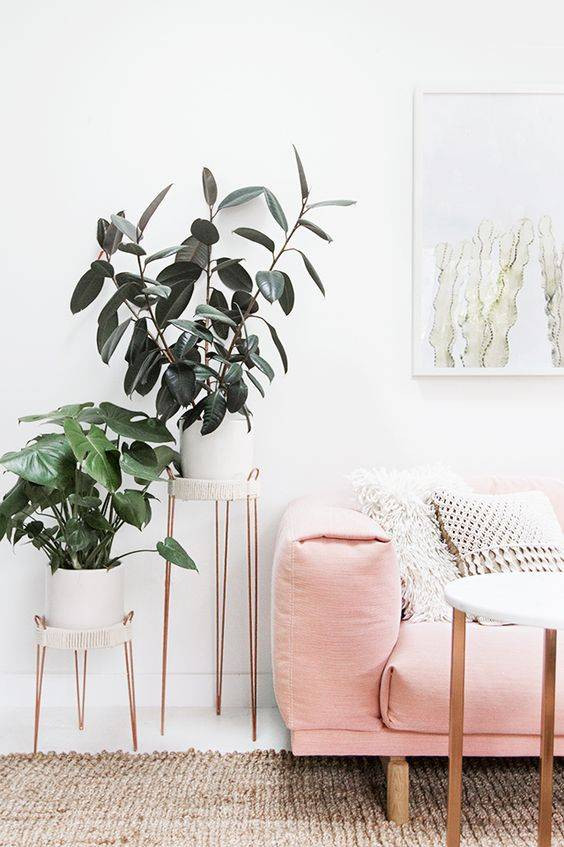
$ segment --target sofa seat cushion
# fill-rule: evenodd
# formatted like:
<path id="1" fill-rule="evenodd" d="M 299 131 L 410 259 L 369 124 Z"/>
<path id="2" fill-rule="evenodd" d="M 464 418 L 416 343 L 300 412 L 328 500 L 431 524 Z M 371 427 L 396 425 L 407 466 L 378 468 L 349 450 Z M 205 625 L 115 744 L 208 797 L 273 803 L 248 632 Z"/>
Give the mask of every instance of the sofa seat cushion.
<path id="1" fill-rule="evenodd" d="M 484 626 L 468 622 L 466 640 L 465 711 L 464 734 L 539 734 L 540 724 L 543 641 L 543 631 L 536 628 L 516 626 Z M 380 700 L 382 719 L 388 727 L 397 730 L 448 734 L 450 673 L 451 627 L 449 623 L 415 623 L 403 622 L 398 640 L 385 668 L 381 683 Z M 564 642 L 557 659 L 556 734 L 564 734 Z"/>

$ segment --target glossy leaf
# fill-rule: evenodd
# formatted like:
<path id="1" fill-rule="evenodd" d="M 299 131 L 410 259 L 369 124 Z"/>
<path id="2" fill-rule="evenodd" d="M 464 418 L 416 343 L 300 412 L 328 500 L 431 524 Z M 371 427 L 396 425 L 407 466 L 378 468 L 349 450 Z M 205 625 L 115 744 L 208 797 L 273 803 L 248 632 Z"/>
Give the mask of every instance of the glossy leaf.
<path id="1" fill-rule="evenodd" d="M 131 396 L 136 389 L 142 394 L 144 393 L 138 389 L 144 385 L 149 374 L 161 358 L 161 353 L 159 349 L 152 348 L 141 353 L 137 362 L 137 359 L 133 366 L 134 374 L 130 383 L 128 392 Z"/>
<path id="2" fill-rule="evenodd" d="M 163 299 L 167 299 L 171 293 L 171 288 L 170 286 L 157 283 L 150 283 L 142 289 L 143 294 L 152 295 Z"/>
<path id="3" fill-rule="evenodd" d="M 119 245 L 118 250 L 125 253 L 134 255 L 139 256 L 146 256 L 146 251 L 141 246 L 133 242 L 128 242 Z"/>
<path id="4" fill-rule="evenodd" d="M 207 247 L 195 238 L 193 236 L 189 236 L 186 240 L 182 242 L 182 249 L 176 254 L 176 262 L 192 262 L 204 269 L 207 264 Z"/>
<path id="5" fill-rule="evenodd" d="M 238 264 L 244 260 L 241 258 L 234 259 L 225 259 L 218 261 L 212 270 L 212 273 L 220 271 Z"/>
<path id="6" fill-rule="evenodd" d="M 298 251 L 302 257 L 305 266 L 310 276 L 313 280 L 324 296 L 325 296 L 325 290 L 323 285 L 315 269 L 306 255 L 302 251 Z"/>
<path id="7" fill-rule="evenodd" d="M 272 303 L 279 299 L 283 292 L 284 286 L 284 277 L 280 271 L 260 271 L 256 273 L 255 278 L 260 291 L 267 300 Z"/>
<path id="8" fill-rule="evenodd" d="M 182 282 L 187 285 L 196 282 L 199 278 L 202 272 L 201 268 L 198 264 L 188 261 L 182 262 L 178 261 L 161 270 L 157 276 L 157 282 L 162 284 L 171 285 L 177 284 Z"/>
<path id="9" fill-rule="evenodd" d="M 248 311 L 252 301 L 254 298 L 246 291 L 239 290 L 234 292 L 231 302 L 231 308 L 240 310 L 243 314 Z M 250 315 L 255 313 L 259 310 L 259 306 L 255 299 L 250 310 Z"/>
<path id="10" fill-rule="evenodd" d="M 283 346 L 276 330 L 269 322 L 263 319 L 264 322 L 268 328 L 273 342 L 276 347 L 283 365 L 284 372 L 287 373 L 288 369 L 288 360 L 286 352 Z"/>
<path id="11" fill-rule="evenodd" d="M 251 371 L 247 371 L 246 376 L 257 389 L 263 398 L 265 397 L 265 392 L 261 384 Z"/>
<path id="12" fill-rule="evenodd" d="M 110 256 L 116 252 L 120 245 L 124 234 L 117 228 L 112 221 L 107 229 L 105 235 L 103 248 L 106 253 Z M 124 211 L 117 212 L 117 217 L 124 218 Z"/>
<path id="13" fill-rule="evenodd" d="M 197 402 L 195 406 L 187 410 L 181 417 L 179 421 L 179 425 L 182 429 L 186 429 L 198 420 L 202 415 L 206 397 Z"/>
<path id="14" fill-rule="evenodd" d="M 130 317 L 117 326 L 111 333 L 108 338 L 104 343 L 100 351 L 101 358 L 104 363 L 108 364 L 120 341 L 128 327 L 131 321 Z"/>
<path id="15" fill-rule="evenodd" d="M 239 264 L 234 264 L 227 266 L 223 266 L 225 262 L 230 261 L 226 258 L 222 258 L 218 260 L 217 271 L 222 283 L 228 288 L 235 291 L 239 290 L 251 292 L 253 287 L 252 279 L 246 270 Z"/>
<path id="16" fill-rule="evenodd" d="M 113 224 L 119 231 L 133 242 L 137 243 L 140 239 L 140 234 L 137 226 L 129 221 L 124 217 L 117 215 L 112 215 L 111 218 Z"/>
<path id="17" fill-rule="evenodd" d="M 219 391 L 215 391 L 207 396 L 204 401 L 203 408 L 203 423 L 201 431 L 202 435 L 209 434 L 218 428 L 224 419 L 227 407 L 226 400 L 223 394 Z"/>
<path id="18" fill-rule="evenodd" d="M 266 187 L 264 191 L 266 202 L 270 212 L 274 219 L 286 234 L 288 230 L 288 223 L 284 212 L 276 196 Z"/>
<path id="19" fill-rule="evenodd" d="M 182 407 L 186 407 L 191 403 L 194 398 L 196 390 L 196 377 L 193 368 L 183 362 L 179 362 L 174 364 L 169 365 L 164 374 L 164 379 L 168 388 L 176 400 Z"/>
<path id="20" fill-rule="evenodd" d="M 46 486 L 63 486 L 74 476 L 75 460 L 71 446 L 63 434 L 47 434 L 38 437 L 35 441 L 28 444 L 21 450 L 16 452 L 9 452 L 0 457 L 0 464 L 27 481 Z"/>
<path id="21" fill-rule="evenodd" d="M 28 423 L 42 421 L 49 422 L 61 422 L 68 417 L 77 418 L 84 409 L 95 407 L 91 401 L 85 403 L 67 404 L 49 412 L 29 415 L 18 418 L 18 423 Z"/>
<path id="22" fill-rule="evenodd" d="M 217 199 L 217 185 L 212 173 L 207 167 L 204 167 L 202 173 L 202 177 L 204 196 L 207 204 L 211 207 L 214 205 Z"/>
<path id="23" fill-rule="evenodd" d="M 177 245 L 167 248 L 165 248 L 150 255 L 145 261 L 146 265 L 150 263 L 176 254 L 182 249 L 182 245 Z"/>
<path id="24" fill-rule="evenodd" d="M 146 512 L 145 498 L 142 491 L 128 489 L 123 492 L 117 492 L 112 495 L 112 504 L 115 511 L 119 518 L 125 522 L 136 527 L 141 530 L 145 522 Z"/>
<path id="25" fill-rule="evenodd" d="M 125 360 L 130 364 L 145 348 L 148 337 L 147 326 L 147 322 L 146 318 L 140 318 L 135 323 L 129 346 L 125 355 Z"/>
<path id="26" fill-rule="evenodd" d="M 213 341 L 213 336 L 211 332 L 204 327 L 192 321 L 186 320 L 172 320 L 171 324 L 184 331 L 206 341 L 211 342 Z"/>
<path id="27" fill-rule="evenodd" d="M 135 282 L 131 281 L 122 285 L 114 292 L 101 311 L 98 317 L 98 324 L 103 325 L 110 317 L 115 315 L 120 307 L 128 300 L 132 299 L 135 292 L 140 290 Z"/>
<path id="28" fill-rule="evenodd" d="M 180 410 L 180 405 L 176 400 L 163 380 L 156 397 L 155 404 L 158 418 L 164 422 L 166 422 Z"/>
<path id="29" fill-rule="evenodd" d="M 281 272 L 284 278 L 284 290 L 278 301 L 282 309 L 286 315 L 290 314 L 294 306 L 295 298 L 293 286 L 289 276 L 285 272 Z"/>
<path id="30" fill-rule="evenodd" d="M 300 184 L 300 188 L 302 201 L 306 200 L 309 195 L 309 189 L 302 162 L 296 147 L 293 145 L 298 171 Z"/>
<path id="31" fill-rule="evenodd" d="M 71 312 L 75 314 L 83 310 L 93 302 L 101 292 L 104 282 L 104 275 L 97 271 L 89 269 L 80 279 L 76 286 L 72 295 L 70 304 Z"/>
<path id="32" fill-rule="evenodd" d="M 197 343 L 198 339 L 197 336 L 188 332 L 183 332 L 175 342 L 174 349 L 175 358 L 182 359 L 186 357 L 193 349 Z"/>
<path id="33" fill-rule="evenodd" d="M 236 234 L 253 242 L 257 243 L 264 247 L 272 253 L 274 253 L 275 245 L 272 239 L 265 234 L 255 229 L 246 227 L 241 227 L 232 231 Z"/>
<path id="34" fill-rule="evenodd" d="M 109 337 L 117 327 L 119 322 L 118 320 L 117 311 L 112 314 L 110 313 L 103 324 L 98 323 L 96 338 L 98 352 L 100 353 Z"/>
<path id="35" fill-rule="evenodd" d="M 158 542 L 156 546 L 158 552 L 166 561 L 186 569 L 197 571 L 197 567 L 192 559 L 180 544 L 174 538 L 167 536 L 164 541 Z"/>
<path id="36" fill-rule="evenodd" d="M 130 451 L 124 450 L 121 455 L 120 460 L 120 466 L 123 471 L 139 480 L 148 481 L 155 481 L 160 479 L 160 471 L 157 470 L 156 457 L 154 464 L 144 463 Z"/>
<path id="37" fill-rule="evenodd" d="M 20 479 L 4 496 L 0 504 L 0 515 L 4 517 L 11 517 L 24 509 L 29 504 L 29 498 L 26 492 L 26 484 L 24 480 Z"/>
<path id="38" fill-rule="evenodd" d="M 163 443 L 176 440 L 164 425 L 155 418 L 151 418 L 143 413 L 123 408 L 108 402 L 100 403 L 99 408 L 109 428 L 117 434 L 126 437 L 151 442 Z"/>
<path id="39" fill-rule="evenodd" d="M 86 432 L 73 418 L 67 418 L 64 423 L 64 431 L 76 458 L 82 465 L 83 472 L 87 474 L 110 491 L 116 491 L 121 482 L 121 475 L 119 469 L 119 455 L 114 444 L 107 437 L 101 429 L 94 425 Z"/>
<path id="40" fill-rule="evenodd" d="M 104 242 L 107 230 L 110 224 L 107 220 L 103 218 L 99 218 L 97 222 L 97 241 L 101 249 L 104 249 Z"/>
<path id="41" fill-rule="evenodd" d="M 235 413 L 240 411 L 245 404 L 248 394 L 248 389 L 246 384 L 241 380 L 240 380 L 229 385 L 227 389 L 227 408 L 230 413 Z"/>
<path id="42" fill-rule="evenodd" d="M 264 190 L 263 186 L 249 186 L 234 191 L 229 194 L 223 199 L 219 205 L 218 210 L 243 204 L 263 194 Z"/>
<path id="43" fill-rule="evenodd" d="M 240 363 L 234 363 L 229 366 L 226 371 L 223 380 L 226 385 L 239 381 L 242 377 L 242 367 Z"/>
<path id="44" fill-rule="evenodd" d="M 299 226 L 303 227 L 309 230 L 321 238 L 329 243 L 331 243 L 333 239 L 320 227 L 316 224 L 308 220 L 301 218 L 299 221 Z"/>
<path id="45" fill-rule="evenodd" d="M 112 278 L 114 275 L 114 269 L 111 263 L 105 260 L 98 259 L 91 263 L 91 268 L 94 272 L 99 273 L 105 277 Z"/>
<path id="46" fill-rule="evenodd" d="M 218 309 L 210 305 L 202 304 L 196 307 L 195 316 L 201 319 L 209 319 L 220 322 L 232 327 L 236 327 L 236 323 L 233 320 Z"/>
<path id="47" fill-rule="evenodd" d="M 140 218 L 137 226 L 141 234 L 143 233 L 149 221 L 172 186 L 172 183 L 158 193 L 142 214 Z M 137 241 L 136 238 L 131 240 Z"/>
<path id="48" fill-rule="evenodd" d="M 156 317 L 158 322 L 161 327 L 165 327 L 167 323 L 180 317 L 189 303 L 194 291 L 194 283 L 187 284 L 183 282 L 179 282 L 171 287 L 171 292 L 167 300 L 161 300 L 157 303 L 156 310 Z"/>
<path id="49" fill-rule="evenodd" d="M 250 353 L 249 356 L 250 359 L 256 367 L 266 375 L 271 383 L 275 375 L 273 370 L 269 363 L 262 357 L 255 353 Z"/>
<path id="50" fill-rule="evenodd" d="M 307 205 L 307 210 L 320 207 L 331 206 L 350 206 L 356 204 L 356 200 L 341 200 L 332 200 L 322 201 Z"/>
<path id="51" fill-rule="evenodd" d="M 210 246 L 218 242 L 219 240 L 219 234 L 217 229 L 211 221 L 204 219 L 198 218 L 191 224 L 191 232 L 192 236 L 205 245 Z"/>
<path id="52" fill-rule="evenodd" d="M 66 543 L 71 551 L 76 554 L 89 547 L 92 542 L 96 540 L 96 536 L 87 527 L 81 518 L 77 517 L 72 517 L 65 523 L 64 534 Z"/>

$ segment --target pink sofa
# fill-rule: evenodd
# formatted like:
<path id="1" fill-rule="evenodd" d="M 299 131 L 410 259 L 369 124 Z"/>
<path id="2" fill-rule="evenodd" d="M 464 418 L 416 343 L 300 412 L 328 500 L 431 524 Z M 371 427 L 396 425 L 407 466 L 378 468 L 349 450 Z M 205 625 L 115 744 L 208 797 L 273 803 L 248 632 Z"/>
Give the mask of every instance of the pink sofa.
<path id="1" fill-rule="evenodd" d="M 450 650 L 450 623 L 412 623 L 400 620 L 400 583 L 393 545 L 372 520 L 354 509 L 318 498 L 304 498 L 291 503 L 283 518 L 277 542 L 273 581 L 273 657 L 275 692 L 282 717 L 291 731 L 292 749 L 295 755 L 373 755 L 383 757 L 388 777 L 388 817 L 400 822 L 407 818 L 408 770 L 405 757 L 448 754 L 448 718 Z M 532 627 L 468 625 L 464 755 L 489 756 L 539 755 L 539 739 L 542 632 Z M 487 493 L 540 489 L 548 495 L 564 529 L 564 481 L 544 478 L 487 478 L 470 481 L 475 490 Z M 564 649 L 558 658 L 555 754 L 564 755 Z"/>

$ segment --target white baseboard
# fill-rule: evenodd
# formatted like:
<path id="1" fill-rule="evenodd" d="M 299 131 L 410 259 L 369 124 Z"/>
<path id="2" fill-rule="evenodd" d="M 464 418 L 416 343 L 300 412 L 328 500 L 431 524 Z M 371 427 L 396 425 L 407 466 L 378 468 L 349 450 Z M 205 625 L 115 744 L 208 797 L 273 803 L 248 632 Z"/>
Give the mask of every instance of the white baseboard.
<path id="1" fill-rule="evenodd" d="M 208 707 L 214 704 L 215 674 L 169 674 L 167 681 L 167 704 L 172 707 Z M 125 674 L 92 673 L 87 676 L 87 702 L 93 706 L 127 705 L 127 691 Z M 34 674 L 14 674 L 6 673 L 0 675 L 0 707 L 26 707 L 34 702 L 35 678 Z M 43 685 L 43 706 L 75 706 L 75 678 L 73 673 L 46 673 Z M 244 707 L 248 705 L 250 695 L 248 674 L 224 674 L 223 685 L 223 705 L 227 707 Z M 136 673 L 135 678 L 137 706 L 142 707 L 156 707 L 160 705 L 161 689 L 161 674 Z M 262 707 L 275 706 L 271 673 L 258 674 L 257 691 L 258 705 Z"/>

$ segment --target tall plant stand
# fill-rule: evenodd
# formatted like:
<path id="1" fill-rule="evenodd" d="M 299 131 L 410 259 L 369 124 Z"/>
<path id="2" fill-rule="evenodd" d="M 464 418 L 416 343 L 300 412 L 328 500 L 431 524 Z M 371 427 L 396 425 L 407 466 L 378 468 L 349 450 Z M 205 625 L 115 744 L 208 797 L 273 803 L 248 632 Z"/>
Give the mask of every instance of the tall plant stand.
<path id="1" fill-rule="evenodd" d="M 132 630 L 133 611 L 130 611 L 121 622 L 109 627 L 89 630 L 78 630 L 49 627 L 43 617 L 35 616 L 36 634 L 36 685 L 33 753 L 37 753 L 44 670 L 46 653 L 47 648 L 73 650 L 74 660 L 78 721 L 79 731 L 84 729 L 87 660 L 88 650 L 113 647 L 123 645 L 124 649 L 133 749 L 137 753 L 137 722 L 133 663 Z M 79 653 L 82 653 L 82 670 L 79 670 Z"/>
<path id="2" fill-rule="evenodd" d="M 174 536 L 175 501 L 214 501 L 215 531 L 215 702 L 216 714 L 221 715 L 222 701 L 227 589 L 229 556 L 230 510 L 233 501 L 246 501 L 246 549 L 248 596 L 251 724 L 253 742 L 257 736 L 257 657 L 258 635 L 258 571 L 259 565 L 258 542 L 258 522 L 259 470 L 255 468 L 249 474 L 246 480 L 212 480 L 171 477 L 168 483 L 168 508 L 167 535 Z M 171 586 L 171 563 L 166 561 L 164 591 L 161 702 L 161 734 L 164 734 L 165 725 L 168 640 Z M 220 503 L 224 504 L 223 529 L 221 525 Z"/>

